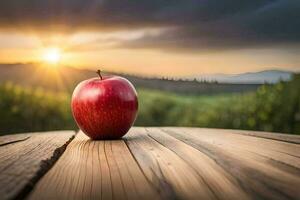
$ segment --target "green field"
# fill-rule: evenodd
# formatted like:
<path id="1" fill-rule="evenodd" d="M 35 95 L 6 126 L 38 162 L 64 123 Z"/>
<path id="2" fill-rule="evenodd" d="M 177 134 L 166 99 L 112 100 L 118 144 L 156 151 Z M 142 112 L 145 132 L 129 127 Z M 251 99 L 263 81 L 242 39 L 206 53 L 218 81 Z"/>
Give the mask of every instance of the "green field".
<path id="1" fill-rule="evenodd" d="M 259 130 L 299 134 L 300 132 L 300 75 L 295 75 L 292 81 L 286 83 L 282 82 L 275 85 L 261 87 L 255 92 L 240 94 L 230 94 L 207 96 L 190 96 L 138 88 L 139 102 L 139 113 L 135 125 L 142 126 L 189 126 L 240 129 L 253 130 Z M 11 83 L 0 84 L 0 134 L 33 131 L 41 131 L 63 129 L 76 129 L 70 110 L 70 94 L 64 93 L 53 93 L 40 88 L 31 89 L 18 86 Z"/>

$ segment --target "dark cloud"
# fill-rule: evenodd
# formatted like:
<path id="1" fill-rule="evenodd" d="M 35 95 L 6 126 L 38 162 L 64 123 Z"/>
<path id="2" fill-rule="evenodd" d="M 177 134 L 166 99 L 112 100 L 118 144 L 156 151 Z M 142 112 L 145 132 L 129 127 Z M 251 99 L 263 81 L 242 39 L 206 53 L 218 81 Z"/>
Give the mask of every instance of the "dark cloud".
<path id="1" fill-rule="evenodd" d="M 39 31 L 45 30 L 55 31 L 60 30 L 74 32 L 83 29 L 87 29 L 103 31 L 108 31 L 129 29 L 133 30 L 147 28 L 147 27 L 166 28 L 161 34 L 146 34 L 142 37 L 134 40 L 127 41 L 122 43 L 123 46 L 134 48 L 158 48 L 178 50 L 182 49 L 193 50 L 205 50 L 228 49 L 276 46 L 291 46 L 300 44 L 300 1 L 296 0 L 186 0 L 95 0 L 88 1 L 86 0 L 28 0 L 24 1 L 16 0 L 4 0 L 0 2 L 0 25 L 2 29 L 10 28 L 13 29 L 19 29 L 30 28 Z"/>
<path id="2" fill-rule="evenodd" d="M 228 9 L 224 8 L 223 12 L 219 11 L 219 15 L 217 14 L 211 16 L 207 15 L 202 16 L 203 13 L 198 15 L 195 21 L 189 21 L 183 24 L 179 24 L 172 29 L 166 31 L 159 35 L 154 35 L 148 34 L 141 38 L 122 44 L 134 48 L 154 48 L 158 47 L 170 50 L 202 50 L 207 51 L 247 48 L 266 48 L 271 47 L 288 48 L 296 46 L 300 47 L 300 19 L 300 1 L 291 1 L 285 0 L 283 1 L 276 1 L 263 3 L 258 6 L 246 7 L 240 10 Z"/>

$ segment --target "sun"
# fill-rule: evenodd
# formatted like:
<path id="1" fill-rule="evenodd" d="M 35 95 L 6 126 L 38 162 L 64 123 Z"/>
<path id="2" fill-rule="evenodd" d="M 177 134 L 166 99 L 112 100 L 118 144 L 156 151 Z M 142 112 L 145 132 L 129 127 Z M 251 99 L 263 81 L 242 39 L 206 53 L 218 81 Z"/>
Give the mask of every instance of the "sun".
<path id="1" fill-rule="evenodd" d="M 61 59 L 61 49 L 60 49 L 57 47 L 50 47 L 52 48 L 47 48 L 44 53 L 43 58 L 44 61 L 50 64 L 57 64 Z"/>

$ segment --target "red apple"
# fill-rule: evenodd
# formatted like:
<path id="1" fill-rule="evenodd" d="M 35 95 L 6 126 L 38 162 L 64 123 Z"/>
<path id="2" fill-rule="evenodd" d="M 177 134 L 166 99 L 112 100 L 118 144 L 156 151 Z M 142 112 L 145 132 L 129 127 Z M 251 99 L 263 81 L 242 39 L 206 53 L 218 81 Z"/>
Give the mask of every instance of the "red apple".
<path id="1" fill-rule="evenodd" d="M 125 78 L 118 76 L 101 76 L 99 69 L 98 72 L 99 78 L 93 78 L 80 82 L 73 92 L 71 106 L 73 115 L 77 124 L 82 131 L 92 139 L 116 139 L 125 135 L 133 124 L 137 116 L 138 104 L 137 94 L 133 85 Z"/>

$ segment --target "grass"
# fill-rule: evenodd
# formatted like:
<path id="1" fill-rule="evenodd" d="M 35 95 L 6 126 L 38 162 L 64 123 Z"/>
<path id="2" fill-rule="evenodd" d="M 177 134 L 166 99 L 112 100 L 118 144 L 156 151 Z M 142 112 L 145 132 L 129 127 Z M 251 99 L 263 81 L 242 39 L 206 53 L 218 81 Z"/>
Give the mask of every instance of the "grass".
<path id="1" fill-rule="evenodd" d="M 69 103 L 70 99 L 69 95 L 62 93 L 53 93 L 40 88 L 34 89 L 21 87 L 11 83 L 7 83 L 0 86 L 0 94 L 1 92 L 0 101 L 0 134 L 31 131 L 59 130 L 57 129 L 75 129 L 75 125 L 72 118 Z"/>
<path id="2" fill-rule="evenodd" d="M 197 118 L 204 118 L 203 113 L 207 116 L 209 109 L 215 109 L 219 105 L 231 100 L 236 95 L 232 95 L 226 94 L 227 95 L 203 96 L 186 96 L 152 90 L 142 89 L 138 89 L 139 99 L 139 114 L 136 123 L 137 125 L 152 126 L 198 126 L 198 124 L 202 124 L 204 123 L 196 122 Z"/>
<path id="3" fill-rule="evenodd" d="M 292 81 L 286 83 L 282 82 L 271 86 L 266 85 L 261 87 L 255 92 L 240 94 L 229 94 L 208 96 L 206 95 L 192 96 L 182 95 L 154 90 L 150 90 L 142 88 L 138 88 L 139 104 L 139 113 L 135 125 L 144 126 L 188 126 L 239 129 L 268 131 L 298 134 L 300 133 L 300 75 L 295 75 Z M 4 134 L 31 131 L 41 131 L 63 129 L 77 129 L 71 114 L 70 103 L 70 94 L 66 93 L 54 93 L 38 88 L 34 89 L 21 87 L 10 83 L 0 85 L 0 134 Z"/>

